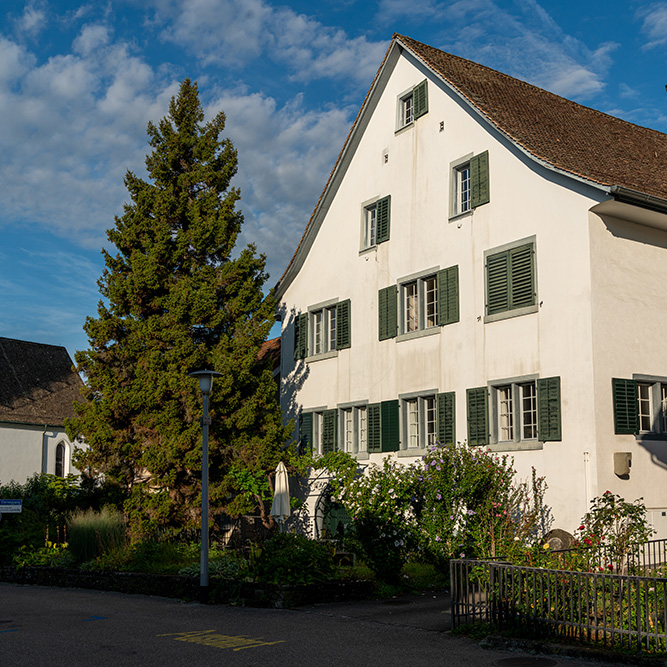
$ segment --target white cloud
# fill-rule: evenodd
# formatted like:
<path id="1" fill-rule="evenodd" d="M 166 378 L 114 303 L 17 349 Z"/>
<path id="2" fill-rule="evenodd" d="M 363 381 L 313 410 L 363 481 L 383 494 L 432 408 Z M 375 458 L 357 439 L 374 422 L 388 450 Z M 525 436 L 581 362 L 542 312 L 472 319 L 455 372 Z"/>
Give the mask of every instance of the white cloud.
<path id="1" fill-rule="evenodd" d="M 127 197 L 121 178 L 128 168 L 141 171 L 147 146 L 145 128 L 148 120 L 163 116 L 176 84 L 157 75 L 145 62 L 133 55 L 125 43 L 111 43 L 109 28 L 103 25 L 88 25 L 74 39 L 73 52 L 54 56 L 41 64 L 23 47 L 6 39 L 0 39 L 0 54 L 7 54 L 17 66 L 10 81 L 6 69 L 0 65 L 0 148 L 2 152 L 0 201 L 6 222 L 30 221 L 42 223 L 63 235 L 75 237 L 78 242 L 98 247 L 104 240 L 104 230 L 113 224 L 113 214 L 121 211 L 121 204 Z"/>
<path id="2" fill-rule="evenodd" d="M 349 38 L 342 30 L 325 26 L 318 21 L 284 6 L 276 8 L 263 0 L 151 0 L 156 10 L 156 21 L 163 24 L 162 38 L 192 50 L 203 63 L 237 67 L 241 67 L 259 58 L 267 57 L 284 65 L 296 80 L 305 81 L 313 79 L 350 79 L 366 85 L 372 79 L 386 49 L 386 42 L 369 42 L 365 37 Z"/>
<path id="3" fill-rule="evenodd" d="M 42 31 L 46 24 L 46 15 L 44 10 L 36 8 L 34 5 L 30 4 L 25 7 L 23 13 L 16 23 L 18 31 L 32 37 L 35 37 Z"/>
<path id="4" fill-rule="evenodd" d="M 242 197 L 241 206 L 246 220 L 241 242 L 256 242 L 259 251 L 268 254 L 268 267 L 272 283 L 277 280 L 290 259 L 321 192 L 351 124 L 352 109 L 332 109 L 321 112 L 303 110 L 300 98 L 281 108 L 277 107 L 275 100 L 260 94 L 239 90 L 222 93 L 207 109 L 207 117 L 222 109 L 227 117 L 226 134 L 232 139 L 239 154 L 239 172 L 234 185 L 241 187 Z"/>
<path id="5" fill-rule="evenodd" d="M 611 54 L 617 45 L 606 42 L 592 50 L 579 40 L 565 33 L 542 6 L 534 0 L 524 0 L 508 9 L 507 4 L 494 0 L 460 0 L 438 3 L 431 0 L 416 0 L 408 5 L 394 0 L 382 0 L 377 18 L 395 17 L 405 14 L 414 23 L 424 23 L 437 18 L 444 26 L 440 43 L 434 45 L 548 89 L 563 96 L 584 99 L 600 94 L 605 88 L 605 77 L 612 63 Z"/>

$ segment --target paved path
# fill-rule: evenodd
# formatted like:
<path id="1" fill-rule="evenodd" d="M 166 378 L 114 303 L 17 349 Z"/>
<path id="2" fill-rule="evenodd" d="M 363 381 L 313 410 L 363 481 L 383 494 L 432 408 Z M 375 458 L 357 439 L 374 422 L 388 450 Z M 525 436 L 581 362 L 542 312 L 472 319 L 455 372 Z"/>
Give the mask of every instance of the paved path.
<path id="1" fill-rule="evenodd" d="M 64 666 L 121 667 L 137 665 L 163 667 L 182 666 L 266 667 L 272 665 L 291 667 L 379 666 L 384 667 L 489 666 L 504 658 L 522 655 L 483 649 L 467 639 L 454 638 L 440 631 L 448 624 L 445 597 L 419 597 L 398 600 L 393 603 L 369 602 L 320 605 L 294 610 L 280 610 L 209 606 L 154 597 L 82 590 L 0 584 L 0 667 Z M 579 660 L 560 659 L 557 664 L 590 667 L 596 663 Z"/>

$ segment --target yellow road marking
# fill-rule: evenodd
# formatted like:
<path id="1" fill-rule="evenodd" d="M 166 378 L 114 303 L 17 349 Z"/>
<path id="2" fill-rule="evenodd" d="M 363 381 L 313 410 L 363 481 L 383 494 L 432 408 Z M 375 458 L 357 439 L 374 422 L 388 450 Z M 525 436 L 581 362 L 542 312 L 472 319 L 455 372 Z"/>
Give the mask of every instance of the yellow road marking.
<path id="1" fill-rule="evenodd" d="M 285 640 L 281 640 L 269 642 L 263 641 L 260 638 L 256 639 L 250 638 L 246 635 L 238 636 L 230 636 L 219 634 L 214 630 L 197 631 L 180 633 L 169 633 L 157 635 L 158 636 L 171 636 L 176 640 L 210 646 L 223 649 L 231 649 L 235 651 L 262 646 L 272 645 L 285 642 Z"/>

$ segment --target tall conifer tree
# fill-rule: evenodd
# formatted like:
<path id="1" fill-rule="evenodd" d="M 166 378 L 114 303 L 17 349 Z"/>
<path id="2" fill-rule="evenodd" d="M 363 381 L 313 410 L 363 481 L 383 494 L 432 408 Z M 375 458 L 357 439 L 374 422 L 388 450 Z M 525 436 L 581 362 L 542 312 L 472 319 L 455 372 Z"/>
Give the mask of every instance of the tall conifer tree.
<path id="1" fill-rule="evenodd" d="M 268 475 L 280 459 L 280 449 L 286 439 L 270 366 L 258 362 L 258 352 L 273 323 L 274 301 L 263 296 L 265 259 L 252 244 L 234 253 L 243 218 L 236 206 L 241 193 L 229 184 L 237 169 L 237 154 L 229 138 L 221 138 L 226 119 L 222 112 L 206 125 L 196 84 L 185 79 L 165 118 L 147 128 L 152 153 L 147 158 L 148 182 L 128 171 L 124 179 L 131 201 L 106 235 L 118 253 L 103 252 L 106 267 L 98 283 L 103 300 L 99 302 L 97 317 L 87 319 L 84 327 L 91 349 L 75 354 L 78 371 L 86 375 L 85 401 L 76 407 L 78 416 L 67 424 L 70 436 L 82 436 L 90 449 L 79 451 L 78 466 L 119 485 L 126 494 L 126 509 L 137 532 L 158 528 L 197 526 L 201 490 L 201 395 L 196 381 L 187 373 L 208 367 L 221 373 L 211 394 L 210 469 L 211 507 L 235 513 L 258 511 L 267 519 Z"/>

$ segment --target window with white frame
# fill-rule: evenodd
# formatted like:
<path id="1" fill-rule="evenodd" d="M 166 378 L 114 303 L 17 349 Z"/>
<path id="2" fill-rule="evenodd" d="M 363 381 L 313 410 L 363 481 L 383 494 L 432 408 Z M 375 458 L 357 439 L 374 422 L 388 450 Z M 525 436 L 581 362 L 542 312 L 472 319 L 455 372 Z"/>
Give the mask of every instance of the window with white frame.
<path id="1" fill-rule="evenodd" d="M 639 428 L 640 432 L 648 432 L 652 430 L 651 388 L 650 383 L 640 383 L 637 384 L 638 415 L 639 421 Z"/>
<path id="2" fill-rule="evenodd" d="M 416 120 L 428 112 L 428 85 L 426 79 L 420 83 L 405 91 L 398 96 L 397 105 L 397 120 L 396 127 L 397 131 L 412 124 Z"/>
<path id="3" fill-rule="evenodd" d="M 430 275 L 425 277 L 406 282 L 400 284 L 402 309 L 402 322 L 401 333 L 408 333 L 437 326 L 438 322 L 437 310 L 438 306 L 438 283 L 436 275 Z"/>
<path id="4" fill-rule="evenodd" d="M 535 380 L 528 380 L 492 385 L 491 389 L 495 410 L 494 439 L 498 442 L 514 442 L 538 439 L 538 423 L 537 390 Z"/>
<path id="5" fill-rule="evenodd" d="M 364 248 L 370 248 L 376 246 L 377 224 L 377 206 L 374 204 L 364 209 L 363 247 Z"/>
<path id="6" fill-rule="evenodd" d="M 336 305 L 311 311 L 311 325 L 312 339 L 310 348 L 313 355 L 323 354 L 336 349 Z"/>
<path id="7" fill-rule="evenodd" d="M 340 427 L 341 439 L 340 445 L 341 450 L 351 454 L 355 454 L 362 453 L 367 451 L 367 410 L 365 405 L 342 408 L 339 411 L 341 423 Z"/>
<path id="8" fill-rule="evenodd" d="M 399 99 L 399 128 L 401 128 L 411 124 L 414 120 L 414 96 L 412 91 L 411 91 Z"/>
<path id="9" fill-rule="evenodd" d="M 402 400 L 402 410 L 404 441 L 407 449 L 422 449 L 436 443 L 437 437 L 437 406 L 435 393 L 423 396 L 411 397 Z"/>
<path id="10" fill-rule="evenodd" d="M 639 375 L 635 375 L 633 379 L 623 379 L 613 378 L 612 383 L 615 434 L 641 434 L 645 436 L 657 435 L 664 440 L 667 436 L 667 378 Z"/>
<path id="11" fill-rule="evenodd" d="M 454 168 L 453 172 L 454 186 L 453 215 L 459 215 L 467 212 L 471 210 L 471 176 L 470 163 L 466 162 Z"/>

